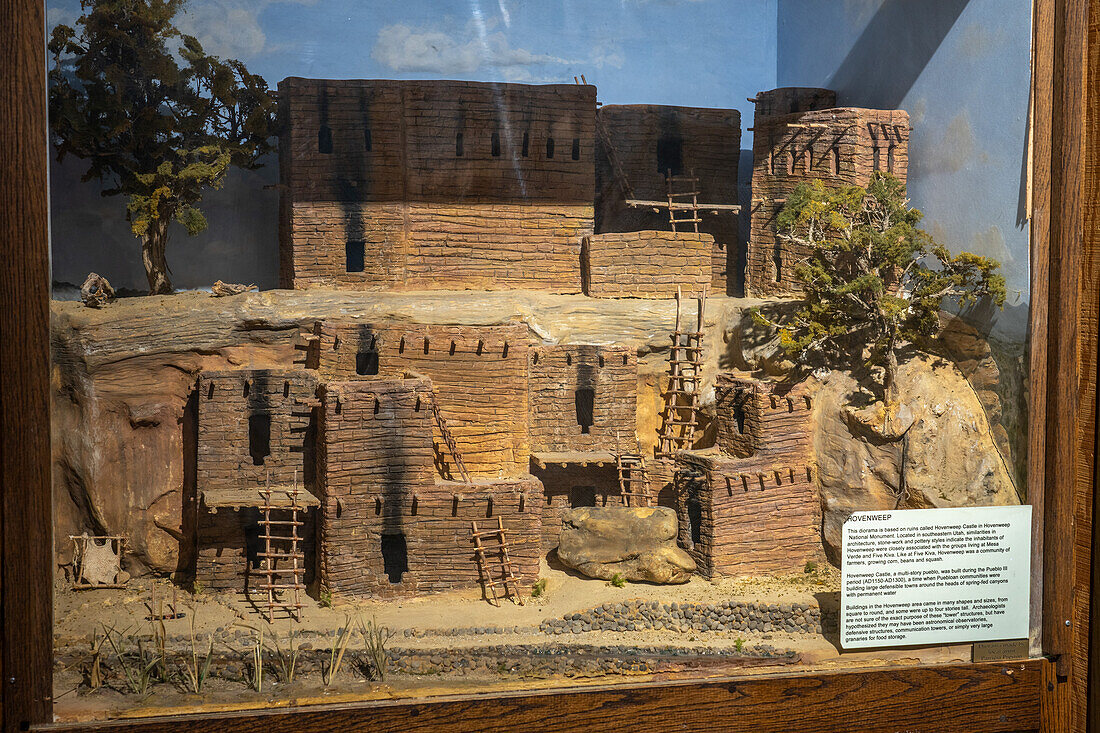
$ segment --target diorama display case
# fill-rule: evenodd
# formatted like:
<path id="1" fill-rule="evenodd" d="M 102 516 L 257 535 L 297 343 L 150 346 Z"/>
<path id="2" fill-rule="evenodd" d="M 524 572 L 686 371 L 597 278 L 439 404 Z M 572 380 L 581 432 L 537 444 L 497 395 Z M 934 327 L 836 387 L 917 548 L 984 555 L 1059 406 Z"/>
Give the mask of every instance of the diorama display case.
<path id="1" fill-rule="evenodd" d="M 1034 516 L 1032 567 L 1032 652 L 1028 658 L 969 664 L 875 665 L 854 669 L 601 685 L 533 691 L 453 695 L 408 701 L 352 702 L 186 713 L 172 711 L 130 720 L 68 724 L 53 723 L 53 575 L 50 420 L 50 285 L 48 155 L 46 97 L 45 8 L 40 0 L 0 0 L 0 25 L 7 30 L 0 98 L 6 111 L 0 146 L 0 231 L 4 240 L 0 300 L 3 352 L 0 356 L 0 498 L 2 670 L 3 731 L 64 731 L 122 729 L 151 732 L 186 727 L 196 731 L 445 730 L 511 731 L 527 728 L 555 731 L 598 729 L 793 731 L 1081 731 L 1100 728 L 1100 662 L 1095 653 L 1100 627 L 1091 599 L 1100 579 L 1096 516 L 1097 365 L 1100 360 L 1100 77 L 1100 6 L 1080 0 L 1034 0 L 1029 174 L 1030 267 L 1028 493 Z"/>

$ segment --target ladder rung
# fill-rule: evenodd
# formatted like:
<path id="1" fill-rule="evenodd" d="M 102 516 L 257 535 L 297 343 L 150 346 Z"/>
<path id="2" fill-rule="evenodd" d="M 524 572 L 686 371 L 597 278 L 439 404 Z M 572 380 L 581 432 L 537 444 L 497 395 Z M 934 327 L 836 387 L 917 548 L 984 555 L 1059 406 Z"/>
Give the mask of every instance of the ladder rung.
<path id="1" fill-rule="evenodd" d="M 273 584 L 269 585 L 265 585 L 257 586 L 258 589 L 263 590 L 304 590 L 305 586 L 301 584 Z"/>
<path id="2" fill-rule="evenodd" d="M 270 520 L 264 519 L 258 523 L 262 525 L 295 526 L 304 526 L 304 522 L 293 520 Z"/>
<path id="3" fill-rule="evenodd" d="M 284 536 L 262 535 L 258 535 L 259 539 L 271 540 L 275 540 L 295 542 L 303 540 L 303 537 L 291 536 Z"/>
<path id="4" fill-rule="evenodd" d="M 262 558 L 283 559 L 300 559 L 304 560 L 304 553 L 300 552 L 294 552 L 282 553 L 276 552 L 270 553 L 266 552 L 262 552 L 257 555 Z"/>

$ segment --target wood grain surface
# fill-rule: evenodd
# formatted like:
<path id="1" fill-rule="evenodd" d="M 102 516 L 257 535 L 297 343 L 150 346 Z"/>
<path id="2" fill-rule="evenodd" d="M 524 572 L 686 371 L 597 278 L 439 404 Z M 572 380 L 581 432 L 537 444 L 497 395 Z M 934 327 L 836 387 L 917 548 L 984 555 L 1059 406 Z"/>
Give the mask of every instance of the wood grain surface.
<path id="1" fill-rule="evenodd" d="M 47 153 L 45 90 L 44 9 L 41 0 L 0 1 L 0 23 L 5 40 L 0 46 L 0 102 L 4 111 L 0 132 L 0 344 L 0 425 L 4 426 L 0 443 L 0 539 L 3 549 L 0 565 L 0 612 L 3 706 L 2 729 L 7 733 L 30 723 L 50 720 L 52 688 L 52 581 L 53 575 L 50 508 L 48 302 L 49 275 Z"/>
<path id="2" fill-rule="evenodd" d="M 51 587 L 48 401 L 48 209 L 45 101 L 44 12 L 42 0 L 0 0 L 0 27 L 5 30 L 0 96 L 5 111 L 0 136 L 0 232 L 3 239 L 3 285 L 0 289 L 0 421 L 4 425 L 0 449 L 0 542 L 0 607 L 3 732 L 30 729 L 85 731 L 125 728 L 152 732 L 186 727 L 195 731 L 426 730 L 510 731 L 525 728 L 555 731 L 599 729 L 806 731 L 999 731 L 1084 729 L 1088 688 L 1085 671 L 1097 672 L 1089 657 L 1092 570 L 1096 352 L 1098 255 L 1095 212 L 1095 100 L 1089 97 L 1088 157 L 1082 127 L 1087 86 L 1096 89 L 1097 4 L 1074 0 L 1037 0 L 1033 204 L 1032 422 L 1040 428 L 1030 436 L 1033 496 L 1042 497 L 1043 647 L 1054 662 L 885 669 L 778 677 L 649 684 L 544 693 L 527 693 L 410 703 L 366 704 L 163 718 L 84 726 L 49 725 L 51 684 Z"/>
<path id="3" fill-rule="evenodd" d="M 602 687 L 583 691 L 511 694 L 492 697 L 479 696 L 430 702 L 328 706 L 249 713 L 201 714 L 185 718 L 188 733 L 224 733 L 227 729 L 243 733 L 305 733 L 327 731 L 387 733 L 431 731 L 477 731 L 484 733 L 599 731 L 743 731 L 755 733 L 788 733 L 795 731 L 898 733 L 1022 731 L 1036 729 L 1039 716 L 1039 684 L 1043 659 L 1005 664 L 913 667 L 787 677 L 733 679 L 688 683 L 659 683 L 627 687 Z M 166 733 L 181 729 L 179 716 L 99 724 L 45 727 L 40 730 L 70 733 L 100 733 L 123 730 L 139 733 Z"/>

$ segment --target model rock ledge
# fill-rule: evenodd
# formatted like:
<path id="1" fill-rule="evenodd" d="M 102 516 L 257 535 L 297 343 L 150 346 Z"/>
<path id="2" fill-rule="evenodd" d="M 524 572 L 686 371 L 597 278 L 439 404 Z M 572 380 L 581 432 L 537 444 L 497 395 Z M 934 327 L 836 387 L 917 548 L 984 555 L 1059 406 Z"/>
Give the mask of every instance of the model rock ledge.
<path id="1" fill-rule="evenodd" d="M 677 546 L 678 523 L 675 511 L 667 507 L 637 508 L 608 506 L 579 508 L 563 512 L 561 535 L 557 552 L 558 559 L 565 565 L 589 577 L 611 581 L 617 575 L 628 581 L 667 584 L 686 583 L 696 569 L 696 563 L 686 552 Z"/>

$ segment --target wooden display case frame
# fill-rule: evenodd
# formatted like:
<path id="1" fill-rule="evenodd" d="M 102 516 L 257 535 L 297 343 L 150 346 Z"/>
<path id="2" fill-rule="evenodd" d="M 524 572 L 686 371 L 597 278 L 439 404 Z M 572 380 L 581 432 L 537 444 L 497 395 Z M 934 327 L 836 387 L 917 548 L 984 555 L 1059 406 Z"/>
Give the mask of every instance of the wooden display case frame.
<path id="1" fill-rule="evenodd" d="M 671 682 L 644 682 L 535 692 L 455 696 L 413 701 L 357 703 L 163 717 L 58 726 L 52 720 L 52 591 L 54 574 L 50 483 L 49 236 L 47 165 L 45 18 L 43 0 L 0 0 L 0 28 L 4 29 L 0 83 L 0 235 L 3 245 L 0 261 L 0 541 L 0 640 L 3 732 L 123 730 L 152 733 L 185 727 L 198 733 L 346 731 L 572 731 L 585 729 L 779 731 L 1100 731 L 1100 668 L 1092 647 L 1100 640 L 1100 621 L 1089 601 L 1098 581 L 1096 517 L 1096 384 L 1100 275 L 1100 4 L 1083 0 L 1034 0 L 1031 154 L 1031 374 L 1029 490 L 1034 506 L 1033 642 L 1041 657 L 1009 663 L 902 666 Z"/>

